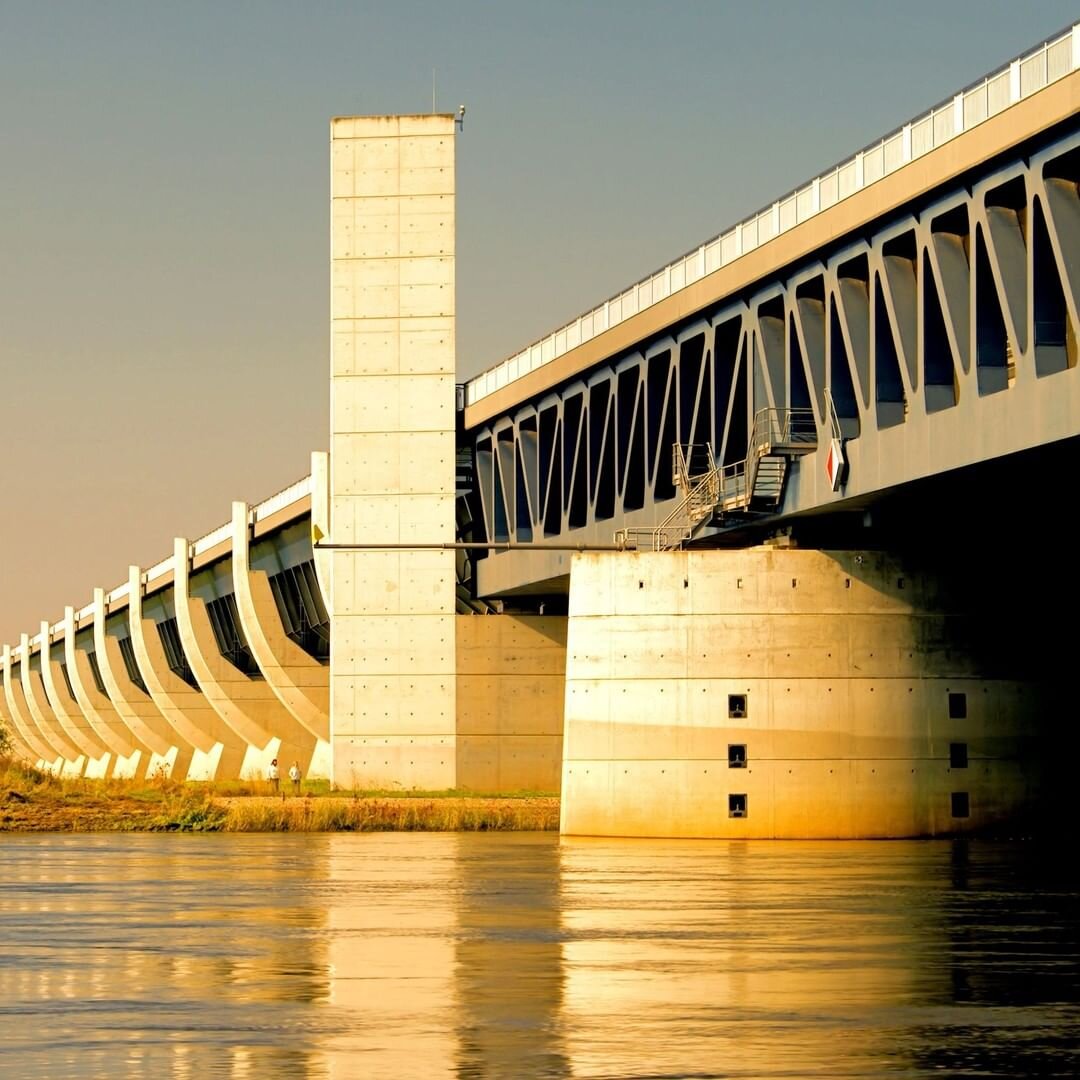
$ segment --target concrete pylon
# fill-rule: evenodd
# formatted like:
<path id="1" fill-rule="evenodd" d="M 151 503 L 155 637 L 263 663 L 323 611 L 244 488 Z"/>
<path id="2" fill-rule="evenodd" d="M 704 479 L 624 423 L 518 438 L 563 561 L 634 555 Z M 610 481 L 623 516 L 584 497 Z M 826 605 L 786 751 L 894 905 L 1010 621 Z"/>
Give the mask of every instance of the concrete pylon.
<path id="1" fill-rule="evenodd" d="M 243 775 L 264 776 L 271 759 L 299 763 L 304 775 L 309 777 L 317 773 L 318 764 L 315 760 L 318 741 L 281 703 L 264 680 L 251 678 L 222 655 L 203 599 L 190 593 L 190 544 L 186 538 L 174 538 L 174 602 L 179 636 L 193 674 L 208 702 L 249 747 L 245 760 Z"/>
<path id="2" fill-rule="evenodd" d="M 66 606 L 64 620 L 64 652 L 69 682 L 76 701 L 86 720 L 101 742 L 113 755 L 112 777 L 125 778 L 139 775 L 140 765 L 144 770 L 152 752 L 145 744 L 141 743 L 113 707 L 107 696 L 99 690 L 90 661 L 90 654 L 76 645 L 77 626 L 73 607 Z"/>
<path id="3" fill-rule="evenodd" d="M 326 668 L 288 638 L 283 629 L 266 572 L 251 569 L 249 551 L 249 506 L 243 502 L 232 502 L 232 566 L 234 591 L 240 623 L 245 638 L 271 690 L 301 725 L 320 741 L 329 742 L 329 688 Z"/>
<path id="4" fill-rule="evenodd" d="M 432 550 L 432 545 L 454 542 L 456 531 L 455 252 L 455 117 L 434 115 L 341 117 L 331 121 L 331 341 L 330 544 L 331 695 L 335 785 L 343 787 L 453 788 L 457 783 L 456 571 L 453 550 Z"/>
<path id="5" fill-rule="evenodd" d="M 151 751 L 145 775 L 152 776 L 160 774 L 185 780 L 191 763 L 194 749 L 188 741 L 180 737 L 162 714 L 148 694 L 133 682 L 127 671 L 117 638 L 107 632 L 106 621 L 107 616 L 104 589 L 95 588 L 93 595 L 95 653 L 100 674 L 110 701 L 117 712 L 141 743 Z"/>
<path id="6" fill-rule="evenodd" d="M 31 718 L 23 696 L 20 676 L 15 675 L 11 648 L 6 643 L 3 647 L 4 691 L 8 714 L 14 728 L 24 742 L 38 756 L 38 764 L 52 772 L 61 773 L 64 767 L 64 758 L 37 727 Z"/>
<path id="7" fill-rule="evenodd" d="M 85 776 L 102 778 L 108 775 L 113 761 L 113 756 L 106 745 L 99 738 L 77 704 L 72 694 L 68 693 L 60 663 L 52 655 L 52 627 L 48 621 L 41 621 L 39 659 L 46 703 L 69 738 L 86 756 Z"/>
<path id="8" fill-rule="evenodd" d="M 193 780 L 241 777 L 247 745 L 222 719 L 199 690 L 193 688 L 171 669 L 155 621 L 143 615 L 142 570 L 137 566 L 130 566 L 128 606 L 129 629 L 136 662 L 151 698 L 176 731 L 196 748 L 187 777 Z"/>

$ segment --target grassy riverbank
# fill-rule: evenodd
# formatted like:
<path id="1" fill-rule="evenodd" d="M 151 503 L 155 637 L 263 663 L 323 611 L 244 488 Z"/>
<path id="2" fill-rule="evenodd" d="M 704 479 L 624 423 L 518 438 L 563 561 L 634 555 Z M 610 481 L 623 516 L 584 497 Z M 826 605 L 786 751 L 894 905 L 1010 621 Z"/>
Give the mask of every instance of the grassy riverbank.
<path id="1" fill-rule="evenodd" d="M 57 777 L 12 761 L 0 759 L 0 832 L 62 831 L 251 832 L 419 831 L 549 831 L 558 829 L 559 804 L 557 795 L 488 796 L 457 792 L 400 793 L 388 792 L 330 792 L 327 784 L 305 784 L 299 794 L 274 794 L 265 783 L 192 784 L 166 780 L 94 780 Z"/>

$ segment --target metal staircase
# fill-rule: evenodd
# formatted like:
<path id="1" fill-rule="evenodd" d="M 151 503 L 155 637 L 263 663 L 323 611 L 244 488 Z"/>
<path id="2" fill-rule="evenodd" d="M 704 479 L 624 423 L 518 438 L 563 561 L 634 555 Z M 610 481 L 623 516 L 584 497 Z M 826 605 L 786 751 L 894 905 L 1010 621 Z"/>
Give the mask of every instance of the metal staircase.
<path id="1" fill-rule="evenodd" d="M 678 444 L 673 447 L 673 480 L 682 497 L 665 519 L 656 526 L 627 528 L 615 532 L 615 542 L 621 549 L 662 551 L 682 548 L 707 522 L 718 523 L 777 512 L 782 502 L 788 470 L 792 460 L 817 448 L 817 429 L 813 411 L 808 409 L 762 409 L 756 414 L 746 458 L 726 466 L 715 464 L 711 444 Z"/>

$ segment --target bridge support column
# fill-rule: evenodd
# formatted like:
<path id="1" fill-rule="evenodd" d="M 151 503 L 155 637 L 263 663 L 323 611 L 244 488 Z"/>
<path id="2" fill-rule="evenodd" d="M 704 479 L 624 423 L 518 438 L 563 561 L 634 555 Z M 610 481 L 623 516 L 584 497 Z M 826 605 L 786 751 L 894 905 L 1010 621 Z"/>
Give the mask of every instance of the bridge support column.
<path id="1" fill-rule="evenodd" d="M 1065 713 L 1054 707 L 1053 680 L 1040 681 L 1051 661 L 1033 640 L 1036 627 L 1002 591 L 1002 575 L 991 581 L 942 565 L 919 565 L 877 552 L 834 552 L 757 548 L 745 550 L 575 556 L 571 575 L 561 827 L 566 834 L 692 837 L 854 838 L 930 836 L 987 829 L 1039 827 L 1055 784 L 1047 765 L 1053 755 L 1068 757 Z"/>
<path id="2" fill-rule="evenodd" d="M 453 552 L 410 547 L 455 541 L 454 118 L 445 114 L 416 116 L 341 118 L 332 123 L 332 322 L 330 524 L 329 544 L 387 545 L 383 550 L 333 550 L 330 566 L 331 667 L 331 732 L 336 786 L 446 789 L 456 786 L 455 560 Z"/>

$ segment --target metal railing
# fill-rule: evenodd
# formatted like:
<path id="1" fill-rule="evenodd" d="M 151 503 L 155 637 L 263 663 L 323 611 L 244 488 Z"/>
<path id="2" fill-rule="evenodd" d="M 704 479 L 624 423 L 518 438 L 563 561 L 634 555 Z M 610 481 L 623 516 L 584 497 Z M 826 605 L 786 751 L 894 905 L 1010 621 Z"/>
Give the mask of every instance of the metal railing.
<path id="1" fill-rule="evenodd" d="M 763 456 L 771 452 L 774 446 L 788 452 L 807 452 L 817 447 L 817 424 L 812 407 L 783 409 L 771 408 L 760 409 L 755 415 L 754 424 L 747 456 Z"/>
<path id="2" fill-rule="evenodd" d="M 674 444 L 673 449 L 672 475 L 675 486 L 684 493 L 683 498 L 657 526 L 635 527 L 618 530 L 615 535 L 615 546 L 626 549 L 667 550 L 680 545 L 691 537 L 698 524 L 712 513 L 719 496 L 720 473 L 715 464 L 711 444 Z M 694 463 L 701 463 L 703 471 L 693 472 Z"/>
<path id="3" fill-rule="evenodd" d="M 673 448 L 673 481 L 685 495 L 657 526 L 631 527 L 616 531 L 614 544 L 621 549 L 663 551 L 677 547 L 692 538 L 699 525 L 715 513 L 747 511 L 752 505 L 759 464 L 767 457 L 794 457 L 817 449 L 817 424 L 812 408 L 781 409 L 765 408 L 755 414 L 746 457 L 738 462 L 718 466 L 714 459 L 711 444 L 676 444 Z M 695 472 L 694 465 L 700 461 L 704 466 L 703 471 Z"/>
<path id="4" fill-rule="evenodd" d="M 737 259 L 1018 102 L 1080 67 L 1080 23 L 1019 57 L 754 214 L 521 351 L 465 383 L 465 402 L 471 405 L 685 287 Z"/>

